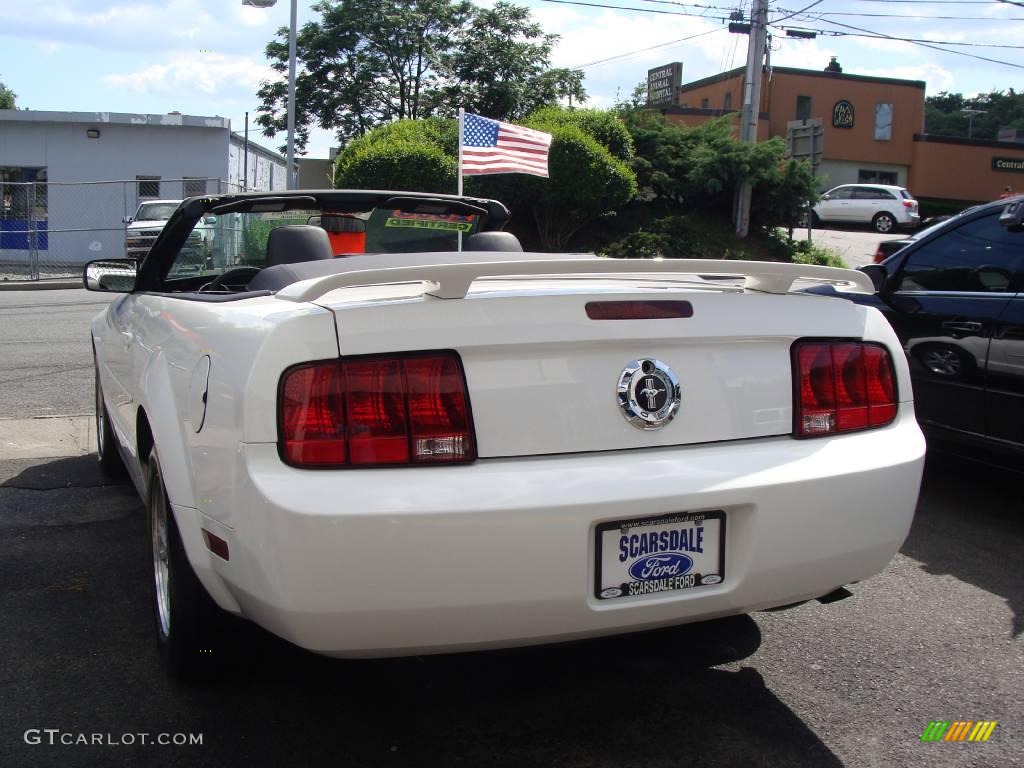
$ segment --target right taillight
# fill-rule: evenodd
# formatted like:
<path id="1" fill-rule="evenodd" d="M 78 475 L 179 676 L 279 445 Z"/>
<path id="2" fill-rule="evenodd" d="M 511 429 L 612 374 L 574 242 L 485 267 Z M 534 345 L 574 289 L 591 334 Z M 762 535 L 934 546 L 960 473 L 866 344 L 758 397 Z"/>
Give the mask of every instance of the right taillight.
<path id="1" fill-rule="evenodd" d="M 282 458 L 290 465 L 302 467 L 357 467 L 468 462 L 477 458 L 469 402 L 462 365 L 455 352 L 432 352 L 353 358 L 313 363 L 293 367 L 283 374 L 279 392 L 279 448 Z"/>
<path id="2" fill-rule="evenodd" d="M 854 341 L 798 341 L 792 348 L 793 374 L 796 385 L 794 400 L 794 435 L 798 437 L 814 437 L 884 426 L 892 422 L 896 416 L 898 404 L 893 363 L 888 350 L 880 344 Z"/>
<path id="3" fill-rule="evenodd" d="M 874 255 L 874 263 L 880 263 L 886 259 L 886 255 L 882 248 L 879 246 Z"/>

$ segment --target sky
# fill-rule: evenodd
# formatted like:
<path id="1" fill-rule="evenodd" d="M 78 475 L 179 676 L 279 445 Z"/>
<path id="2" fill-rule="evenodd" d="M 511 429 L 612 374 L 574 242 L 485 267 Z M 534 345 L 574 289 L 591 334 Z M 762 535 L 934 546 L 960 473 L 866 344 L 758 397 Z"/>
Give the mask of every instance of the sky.
<path id="1" fill-rule="evenodd" d="M 255 95 L 260 81 L 276 77 L 262 52 L 277 28 L 288 25 L 288 0 L 266 10 L 243 7 L 240 0 L 37 0 L 28 5 L 18 0 L 0 0 L 0 79 L 17 94 L 17 107 L 41 110 L 164 113 L 177 110 L 185 114 L 230 117 L 233 130 L 242 132 L 247 109 L 252 121 L 259 103 Z M 971 94 L 996 90 L 1024 90 L 1024 1 L 938 0 L 771 0 L 772 65 L 821 69 L 836 55 L 845 73 L 925 80 L 929 95 L 947 91 Z M 718 0 L 690 4 L 668 0 L 585 0 L 588 5 L 542 0 L 523 0 L 546 31 L 561 35 L 552 57 L 553 66 L 583 67 L 590 106 L 605 107 L 628 95 L 650 68 L 677 61 L 682 62 L 684 83 L 745 64 L 747 37 L 728 33 L 724 19 L 735 9 L 750 11 L 750 0 L 734 3 Z M 324 158 L 334 142 L 330 132 L 315 130 L 306 156 Z M 785 27 L 815 30 L 819 35 L 812 40 L 786 38 Z M 299 24 L 317 18 L 309 0 L 299 0 Z M 886 38 L 894 37 L 929 41 L 968 56 Z M 252 131 L 253 140 L 273 148 L 283 144 L 283 134 L 269 140 Z M 881 37 L 830 34 L 838 32 Z"/>

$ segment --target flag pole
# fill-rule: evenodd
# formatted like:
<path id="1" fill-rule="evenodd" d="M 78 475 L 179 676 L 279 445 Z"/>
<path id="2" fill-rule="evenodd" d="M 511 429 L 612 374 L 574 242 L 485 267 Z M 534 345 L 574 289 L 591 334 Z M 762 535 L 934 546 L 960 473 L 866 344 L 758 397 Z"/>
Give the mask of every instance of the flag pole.
<path id="1" fill-rule="evenodd" d="M 465 109 L 461 106 L 458 111 L 458 147 L 457 170 L 457 193 L 460 198 L 463 194 L 463 145 Z M 457 248 L 458 252 L 462 252 L 462 233 L 460 229 L 457 234 Z"/>

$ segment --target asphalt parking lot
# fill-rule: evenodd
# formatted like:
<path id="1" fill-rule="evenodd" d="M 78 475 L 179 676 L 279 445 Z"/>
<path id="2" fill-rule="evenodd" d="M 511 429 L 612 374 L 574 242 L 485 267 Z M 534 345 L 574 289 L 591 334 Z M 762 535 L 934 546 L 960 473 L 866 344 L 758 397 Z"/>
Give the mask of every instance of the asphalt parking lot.
<path id="1" fill-rule="evenodd" d="M 155 765 L 564 766 L 1011 766 L 1024 764 L 1024 520 L 1020 500 L 1021 479 L 938 455 L 930 457 L 914 527 L 901 552 L 881 575 L 851 588 L 855 596 L 844 601 L 588 643 L 507 652 L 375 661 L 332 661 L 308 654 L 247 625 L 237 627 L 239 656 L 229 659 L 221 680 L 193 688 L 167 682 L 157 667 L 148 597 L 149 568 L 144 513 L 132 488 L 103 479 L 86 444 L 67 446 L 63 456 L 0 454 L 0 766 Z M 81 292 L 0 293 L 0 444 L 16 444 L 30 416 L 71 417 L 90 412 L 93 384 L 86 323 L 106 299 Z M 999 724 L 986 743 L 921 743 L 921 732 L 933 720 L 995 720 Z M 139 734 L 201 734 L 202 745 L 142 744 Z M 100 734 L 102 744 L 60 744 L 62 735 Z M 52 745 L 45 729 L 60 731 Z"/>

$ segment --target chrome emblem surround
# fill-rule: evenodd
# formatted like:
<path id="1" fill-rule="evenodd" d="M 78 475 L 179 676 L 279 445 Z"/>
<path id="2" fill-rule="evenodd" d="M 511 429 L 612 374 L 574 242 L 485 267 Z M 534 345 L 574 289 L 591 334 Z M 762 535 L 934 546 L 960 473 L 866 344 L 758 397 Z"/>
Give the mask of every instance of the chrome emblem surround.
<path id="1" fill-rule="evenodd" d="M 681 401 L 681 389 L 677 377 L 668 365 L 656 359 L 646 358 L 632 361 L 622 370 L 617 387 L 617 399 L 624 417 L 635 427 L 645 430 L 655 430 L 664 426 L 674 418 L 679 409 Z"/>

